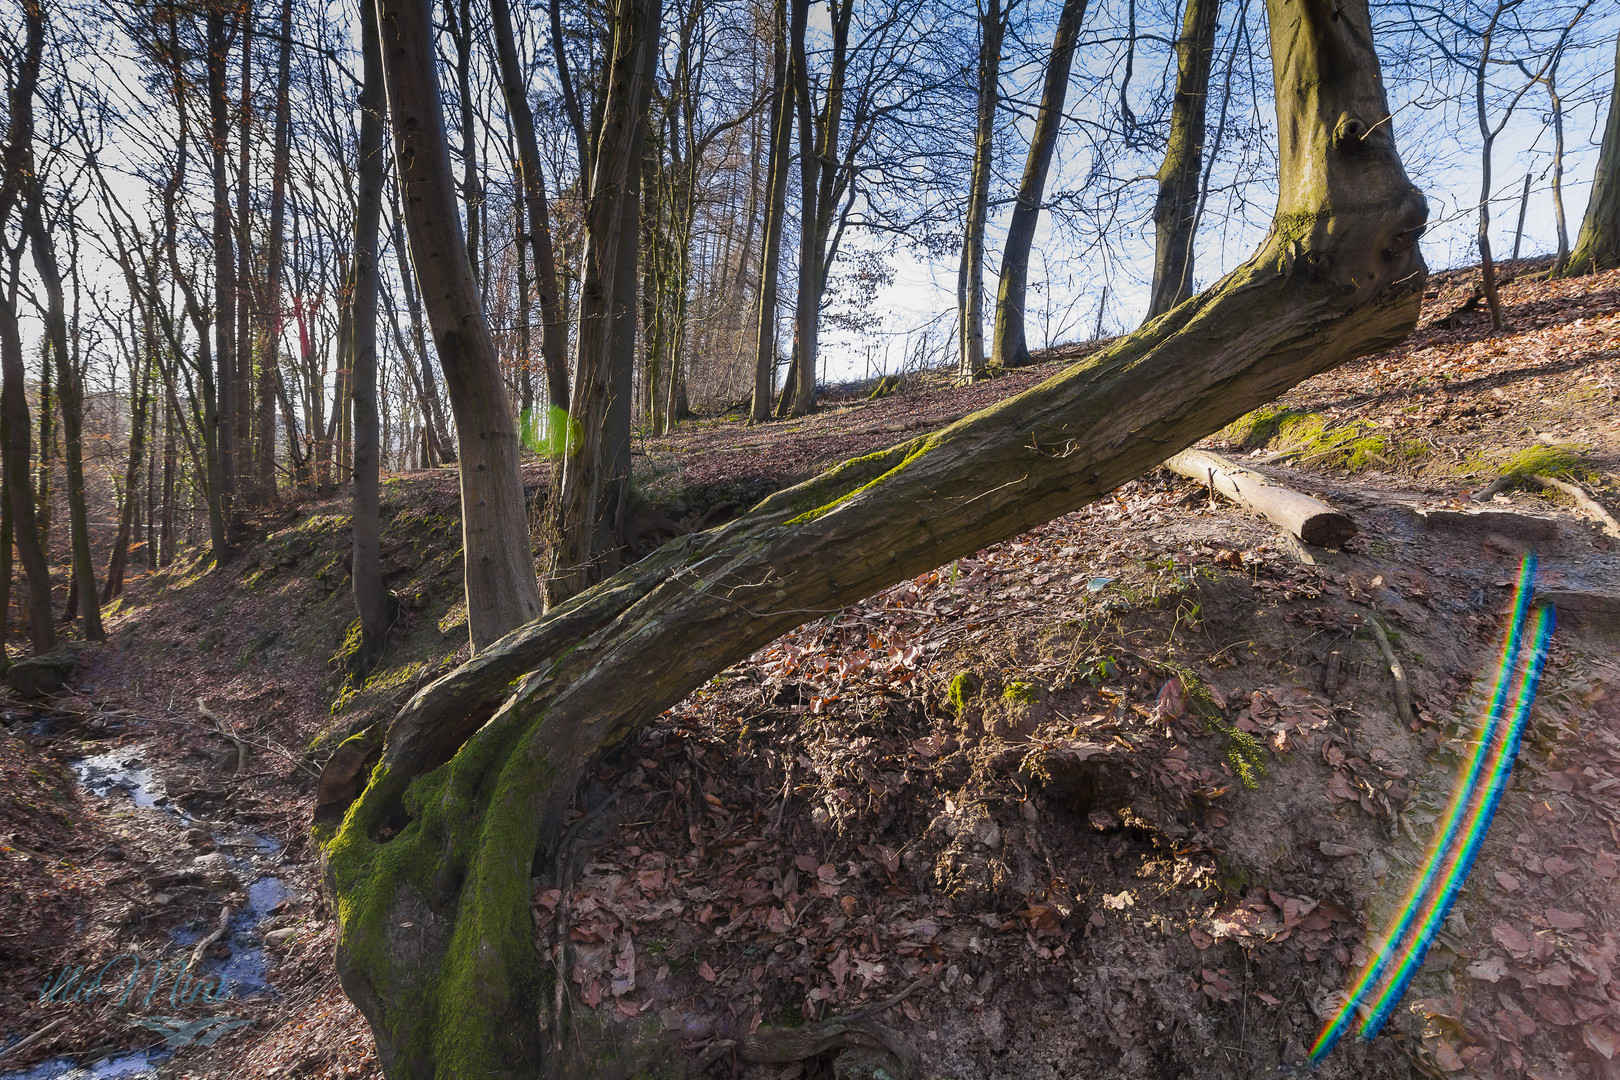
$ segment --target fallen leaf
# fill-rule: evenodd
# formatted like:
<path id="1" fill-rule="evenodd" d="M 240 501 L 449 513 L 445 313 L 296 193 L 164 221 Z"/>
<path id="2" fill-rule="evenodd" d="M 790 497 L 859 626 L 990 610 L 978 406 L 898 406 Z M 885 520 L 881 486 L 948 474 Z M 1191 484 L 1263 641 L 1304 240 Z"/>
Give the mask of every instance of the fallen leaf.
<path id="1" fill-rule="evenodd" d="M 1195 925 L 1189 928 L 1189 938 L 1198 950 L 1207 950 L 1215 943 L 1215 939 Z"/>
<path id="2" fill-rule="evenodd" d="M 1510 953 L 1517 956 L 1526 956 L 1531 952 L 1532 944 L 1529 938 L 1517 929 L 1504 922 L 1496 922 L 1491 931 L 1491 937 L 1500 945 Z"/>
<path id="3" fill-rule="evenodd" d="M 1281 1004 L 1281 999 L 1275 997 L 1263 991 L 1254 991 L 1254 996 L 1263 1002 L 1269 1005 L 1274 1006 Z"/>
<path id="4" fill-rule="evenodd" d="M 1509 892 L 1514 892 L 1520 887 L 1520 883 L 1518 879 L 1511 874 L 1504 871 L 1498 871 L 1495 875 L 1497 882 L 1501 885 L 1503 889 Z"/>
<path id="5" fill-rule="evenodd" d="M 1545 910 L 1545 917 L 1554 928 L 1562 930 L 1572 930 L 1584 928 L 1586 924 L 1585 916 L 1569 912 L 1550 907 Z"/>
<path id="6" fill-rule="evenodd" d="M 713 983 L 718 979 L 718 975 L 707 961 L 701 961 L 697 972 L 706 982 Z"/>
<path id="7" fill-rule="evenodd" d="M 1584 1024 L 1582 1030 L 1584 1039 L 1588 1045 L 1607 1060 L 1612 1060 L 1616 1051 L 1617 1037 L 1613 1032 L 1593 1024 Z"/>
<path id="8" fill-rule="evenodd" d="M 1320 852 L 1325 856 L 1331 858 L 1344 858 L 1365 854 L 1362 850 L 1351 846 L 1339 844 L 1327 841 L 1320 841 L 1317 846 Z"/>
<path id="9" fill-rule="evenodd" d="M 1489 958 L 1471 963 L 1466 970 L 1469 976 L 1475 979 L 1492 983 L 1500 981 L 1507 973 L 1507 967 L 1504 961 L 1499 958 Z"/>

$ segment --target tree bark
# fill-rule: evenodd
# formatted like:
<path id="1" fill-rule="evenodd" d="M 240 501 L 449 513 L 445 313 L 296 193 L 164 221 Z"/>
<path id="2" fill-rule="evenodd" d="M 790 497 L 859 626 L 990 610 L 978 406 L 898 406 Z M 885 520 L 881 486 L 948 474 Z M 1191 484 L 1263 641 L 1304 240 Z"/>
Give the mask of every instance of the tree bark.
<path id="1" fill-rule="evenodd" d="M 1482 137 L 1481 162 L 1481 192 L 1479 206 L 1477 241 L 1481 261 L 1482 285 L 1493 329 L 1500 332 L 1504 325 L 1493 255 L 1489 237 L 1493 147 L 1497 130 L 1489 125 L 1485 98 L 1486 80 L 1494 32 L 1503 13 L 1514 0 L 1499 0 L 1481 40 L 1481 51 L 1475 70 L 1475 97 L 1477 121 Z"/>
<path id="2" fill-rule="evenodd" d="M 773 91 L 768 158 L 768 186 L 756 328 L 756 349 L 750 422 L 756 424 L 770 419 L 775 387 L 775 369 L 777 356 L 778 300 L 781 242 L 789 174 L 793 109 L 793 83 L 788 70 L 786 0 L 775 0 L 773 7 Z"/>
<path id="3" fill-rule="evenodd" d="M 449 437 L 449 432 L 428 353 L 421 308 L 413 283 L 414 277 L 411 267 L 410 252 L 403 233 L 404 199 L 402 185 L 396 182 L 397 214 L 393 224 L 392 239 L 398 261 L 405 304 L 409 315 L 416 362 L 420 364 L 420 384 L 424 404 L 423 425 L 429 429 L 429 441 L 438 449 L 435 464 L 451 464 L 457 460 L 457 453 Z"/>
<path id="4" fill-rule="evenodd" d="M 279 22 L 280 39 L 277 60 L 269 233 L 266 242 L 264 292 L 265 308 L 261 316 L 262 335 L 259 346 L 260 359 L 257 391 L 258 429 L 255 443 L 258 484 L 266 501 L 276 493 L 276 411 L 280 369 L 280 344 L 283 321 L 281 309 L 281 277 L 283 256 L 286 190 L 290 168 L 290 83 L 292 20 L 292 0 L 282 0 Z M 290 454 L 295 455 L 296 430 L 286 431 Z"/>
<path id="5" fill-rule="evenodd" d="M 1574 249 L 1560 276 L 1576 276 L 1620 267 L 1620 37 L 1617 37 L 1615 83 L 1610 101 L 1608 117 L 1587 207 Z"/>
<path id="6" fill-rule="evenodd" d="M 1296 538 L 1314 546 L 1339 547 L 1357 534 L 1357 527 L 1351 518 L 1325 502 L 1283 486 L 1258 473 L 1240 467 L 1216 454 L 1197 450 L 1185 450 L 1163 463 L 1167 469 L 1209 487 L 1254 513 L 1266 518 Z"/>
<path id="7" fill-rule="evenodd" d="M 507 0 L 490 0 L 494 43 L 501 75 L 502 88 L 517 144 L 520 179 L 527 213 L 528 235 L 525 239 L 531 256 L 540 303 L 542 324 L 541 346 L 546 376 L 548 408 L 565 410 L 570 406 L 566 365 L 567 330 L 560 308 L 556 262 L 547 200 L 533 115 L 527 98 L 526 81 L 517 56 L 514 31 Z"/>
<path id="8" fill-rule="evenodd" d="M 49 572 L 37 512 L 33 479 L 31 423 L 26 393 L 26 374 L 17 310 L 20 250 L 12 255 L 9 280 L 0 296 L 0 410 L 5 424 L 3 458 L 6 491 L 19 559 L 23 566 L 31 646 L 36 654 L 55 648 L 56 638 L 50 594 Z M 44 8 L 35 0 L 23 4 L 24 36 L 13 62 L 6 140 L 0 156 L 0 230 L 3 234 L 33 175 L 34 95 L 42 59 L 45 30 Z"/>
<path id="9" fill-rule="evenodd" d="M 69 535 L 74 584 L 78 589 L 84 637 L 91 641 L 105 641 L 96 586 L 93 555 L 91 551 L 83 460 L 83 398 L 80 376 L 69 348 L 63 285 L 52 236 L 45 225 L 42 204 L 45 194 L 37 177 L 21 212 L 34 264 L 45 294 L 45 339 L 55 363 L 64 442 L 69 518 Z"/>
<path id="10" fill-rule="evenodd" d="M 227 525 L 235 521 L 235 460 L 234 445 L 236 314 L 236 267 L 229 199 L 229 185 L 226 162 L 229 131 L 227 80 L 229 37 L 223 0 L 212 0 L 207 9 L 207 87 L 209 107 L 212 191 L 212 235 L 215 283 L 214 316 L 216 377 L 213 425 L 219 464 L 220 490 Z"/>
<path id="11" fill-rule="evenodd" d="M 48 565 L 37 519 L 32 469 L 32 426 L 25 392 L 26 374 L 16 310 L 16 274 L 14 266 L 11 283 L 0 301 L 0 410 L 4 414 L 6 427 L 5 466 L 7 491 L 19 560 L 23 566 L 31 647 L 37 655 L 55 647 L 56 639 Z M 17 110 L 12 110 L 12 130 L 17 131 Z"/>
<path id="12" fill-rule="evenodd" d="M 118 526 L 102 595 L 102 603 L 109 603 L 122 591 L 132 538 L 137 533 L 136 518 L 140 488 L 140 475 L 144 464 L 147 418 L 151 397 L 151 364 L 150 352 L 155 343 L 155 335 L 149 332 L 139 344 L 131 344 L 131 354 L 139 359 L 131 365 L 131 404 L 130 437 Z"/>
<path id="13" fill-rule="evenodd" d="M 983 273 L 985 232 L 992 164 L 994 126 L 999 96 L 1000 63 L 1005 24 L 1000 0 L 989 0 L 980 17 L 979 81 L 975 133 L 975 143 L 958 288 L 958 310 L 960 337 L 958 379 L 964 383 L 983 377 L 986 367 L 983 326 Z"/>
<path id="14" fill-rule="evenodd" d="M 586 220 L 587 238 L 577 325 L 573 396 L 559 482 L 554 486 L 548 511 L 546 602 L 550 608 L 617 571 L 623 558 L 630 499 L 630 444 L 640 231 L 640 193 L 647 112 L 651 93 L 659 23 L 659 0 L 620 0 L 616 9 L 607 101 L 592 174 Z"/>
<path id="15" fill-rule="evenodd" d="M 1194 243 L 1205 137 L 1209 82 L 1219 14 L 1219 0 L 1187 0 L 1181 35 L 1176 44 L 1178 62 L 1177 83 L 1172 105 L 1170 133 L 1163 162 L 1157 176 L 1159 188 L 1153 216 L 1156 230 L 1156 251 L 1147 322 L 1189 298 L 1193 292 Z"/>
<path id="16" fill-rule="evenodd" d="M 621 741 L 718 672 L 816 613 L 834 611 L 879 589 L 1073 511 L 1315 373 L 1401 340 L 1416 322 L 1426 273 L 1415 243 L 1428 211 L 1395 152 L 1365 0 L 1269 0 L 1278 110 L 1280 194 L 1273 228 L 1256 255 L 1201 296 L 1035 388 L 938 431 L 844 465 L 769 499 L 725 527 L 679 539 L 487 649 L 480 657 L 418 694 L 395 722 L 366 789 L 325 843 L 327 879 L 340 920 L 337 960 L 344 986 L 370 1021 L 385 1068 L 393 1079 L 533 1076 L 542 1066 L 542 1031 L 551 1021 L 550 971 L 533 946 L 529 880 L 535 858 L 550 859 L 581 772 L 600 748 Z"/>
<path id="17" fill-rule="evenodd" d="M 432 43 L 432 30 L 426 0 L 378 0 L 384 71 L 412 257 L 451 400 L 458 436 L 466 594 L 471 643 L 475 652 L 541 613 L 521 478 L 518 437 L 477 285 L 467 262 L 444 133 Z"/>
<path id="18" fill-rule="evenodd" d="M 350 661 L 350 676 L 358 681 L 373 668 L 382 653 L 390 623 L 389 598 L 382 579 L 380 545 L 380 460 L 377 373 L 377 322 L 379 283 L 378 248 L 384 180 L 384 90 L 375 6 L 364 1 L 359 5 L 363 60 L 363 84 L 359 103 L 358 186 L 356 205 L 351 329 L 352 353 L 350 384 L 354 433 L 351 585 L 361 628 L 360 646 Z"/>
<path id="19" fill-rule="evenodd" d="M 1017 367 L 1028 363 L 1029 355 L 1025 337 L 1025 316 L 1028 264 L 1048 172 L 1062 120 L 1074 49 L 1088 0 L 1064 0 L 1056 27 L 1033 136 L 1005 242 L 993 331 L 992 367 Z"/>

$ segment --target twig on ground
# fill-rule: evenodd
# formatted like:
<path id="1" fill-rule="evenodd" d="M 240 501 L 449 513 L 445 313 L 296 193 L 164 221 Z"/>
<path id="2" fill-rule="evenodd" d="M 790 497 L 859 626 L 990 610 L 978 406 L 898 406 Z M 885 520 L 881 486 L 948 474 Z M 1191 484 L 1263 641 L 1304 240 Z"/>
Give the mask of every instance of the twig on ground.
<path id="1" fill-rule="evenodd" d="M 232 907 L 228 904 L 222 906 L 219 922 L 217 928 L 199 941 L 193 950 L 186 969 L 193 972 L 198 970 L 207 950 L 222 938 L 228 930 L 229 921 L 233 913 Z"/>
<path id="2" fill-rule="evenodd" d="M 236 774 L 239 776 L 245 771 L 248 751 L 246 743 L 234 733 L 230 725 L 207 707 L 204 699 L 199 697 L 196 702 L 199 713 L 215 725 L 215 729 L 233 742 L 237 750 L 237 759 Z"/>
<path id="3" fill-rule="evenodd" d="M 1620 523 L 1612 516 L 1578 484 L 1552 477 L 1538 474 L 1529 478 L 1542 486 L 1560 491 L 1571 498 L 1579 508 L 1598 521 L 1605 533 L 1614 538 L 1620 539 Z"/>
<path id="4" fill-rule="evenodd" d="M 0 1048 L 0 1058 L 14 1052 L 19 1052 L 48 1036 L 66 1023 L 69 1018 L 64 1015 L 51 1021 L 30 1035 L 8 1047 Z"/>
<path id="5" fill-rule="evenodd" d="M 1397 712 L 1401 720 L 1408 725 L 1414 725 L 1415 719 L 1411 703 L 1409 684 L 1403 667 L 1391 644 L 1387 634 L 1377 616 L 1368 618 L 1367 623 L 1371 629 L 1390 669 L 1394 683 L 1394 695 Z"/>

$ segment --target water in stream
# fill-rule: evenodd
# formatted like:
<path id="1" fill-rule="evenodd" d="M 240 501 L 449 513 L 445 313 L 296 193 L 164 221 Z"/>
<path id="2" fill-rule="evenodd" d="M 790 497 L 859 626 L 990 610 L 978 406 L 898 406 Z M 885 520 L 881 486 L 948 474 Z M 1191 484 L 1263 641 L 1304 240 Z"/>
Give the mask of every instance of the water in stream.
<path id="1" fill-rule="evenodd" d="M 107 799 L 122 793 L 138 808 L 172 816 L 184 825 L 206 827 L 229 868 L 244 884 L 248 902 L 230 918 L 223 941 L 229 948 L 229 956 L 222 960 L 210 957 L 192 975 L 214 985 L 213 975 L 220 977 L 220 1002 L 275 992 L 266 979 L 266 954 L 260 925 L 290 895 L 283 881 L 266 870 L 277 862 L 284 846 L 272 837 L 235 824 L 225 825 L 199 820 L 177 805 L 135 750 L 98 753 L 70 763 L 83 789 Z M 155 1080 L 158 1066 L 174 1051 L 162 1047 L 118 1054 L 84 1062 L 67 1057 L 53 1059 L 24 1070 L 0 1071 L 0 1080 Z M 171 932 L 178 956 L 214 928 L 196 922 Z M 0 1052 L 17 1040 L 24 1032 L 0 1037 Z"/>

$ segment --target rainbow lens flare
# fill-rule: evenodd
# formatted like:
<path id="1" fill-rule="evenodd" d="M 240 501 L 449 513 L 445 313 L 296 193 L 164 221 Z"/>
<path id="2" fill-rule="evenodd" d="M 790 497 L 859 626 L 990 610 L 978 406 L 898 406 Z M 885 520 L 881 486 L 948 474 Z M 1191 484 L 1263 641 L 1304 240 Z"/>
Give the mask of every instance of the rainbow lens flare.
<path id="1" fill-rule="evenodd" d="M 1459 774 L 1458 782 L 1418 871 L 1389 927 L 1349 991 L 1343 1004 L 1322 1029 L 1310 1051 L 1311 1062 L 1320 1062 L 1352 1025 L 1354 1013 L 1365 1001 L 1372 1002 L 1358 1033 L 1366 1040 L 1376 1035 L 1405 993 L 1469 873 L 1499 803 L 1526 727 L 1546 659 L 1555 621 L 1553 608 L 1543 605 L 1532 612 L 1530 602 L 1538 564 L 1533 551 L 1524 558 L 1487 708 L 1471 742 L 1473 749 Z M 1527 630 L 1534 645 L 1521 676 L 1519 660 Z"/>

